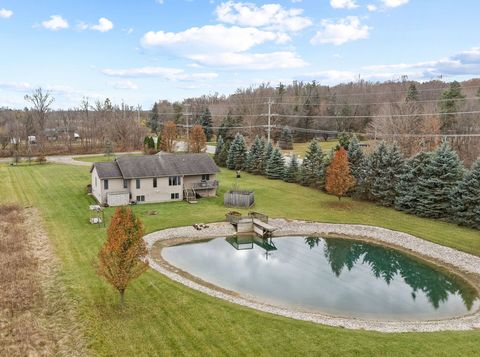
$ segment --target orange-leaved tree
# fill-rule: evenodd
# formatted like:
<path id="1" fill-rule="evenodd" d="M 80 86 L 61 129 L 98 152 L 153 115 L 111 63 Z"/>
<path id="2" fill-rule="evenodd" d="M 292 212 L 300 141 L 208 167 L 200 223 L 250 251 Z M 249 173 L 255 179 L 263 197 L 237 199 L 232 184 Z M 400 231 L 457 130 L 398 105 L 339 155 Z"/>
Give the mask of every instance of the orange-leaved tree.
<path id="1" fill-rule="evenodd" d="M 204 130 L 202 126 L 197 124 L 192 129 L 190 134 L 189 147 L 189 152 L 195 153 L 199 153 L 203 151 L 206 147 L 206 136 Z"/>
<path id="2" fill-rule="evenodd" d="M 326 183 L 325 187 L 327 192 L 334 195 L 338 197 L 339 200 L 347 193 L 349 189 L 355 185 L 355 178 L 351 175 L 349 167 L 348 158 L 348 153 L 342 146 L 335 154 L 331 163 L 326 171 Z"/>
<path id="3" fill-rule="evenodd" d="M 136 278 L 148 269 L 148 264 L 145 260 L 147 253 L 147 247 L 142 237 L 144 233 L 143 223 L 134 214 L 130 208 L 126 207 L 119 207 L 115 211 L 107 232 L 107 239 L 98 254 L 98 258 L 97 273 L 104 278 L 114 287 L 119 291 L 120 297 L 120 305 L 124 306 L 124 297 L 125 291 L 130 281 Z"/>
<path id="4" fill-rule="evenodd" d="M 161 138 L 162 136 L 161 149 L 164 151 L 169 152 L 173 152 L 174 150 L 174 140 L 176 139 L 177 135 L 177 126 L 173 121 L 170 121 L 166 122 L 162 131 L 162 133 Z"/>

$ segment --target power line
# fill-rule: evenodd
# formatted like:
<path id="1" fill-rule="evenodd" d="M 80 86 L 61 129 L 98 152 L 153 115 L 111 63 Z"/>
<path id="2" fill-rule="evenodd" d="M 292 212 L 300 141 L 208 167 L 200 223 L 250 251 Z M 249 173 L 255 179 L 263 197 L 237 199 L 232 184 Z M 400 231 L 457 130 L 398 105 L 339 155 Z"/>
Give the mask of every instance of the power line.
<path id="1" fill-rule="evenodd" d="M 398 114 L 372 115 L 311 115 L 289 114 L 270 114 L 273 117 L 296 118 L 328 119 L 357 119 L 355 118 L 364 119 L 382 118 L 399 117 L 422 117 L 426 116 L 449 115 L 461 115 L 480 114 L 479 110 L 475 111 L 461 111 L 442 113 L 443 112 L 429 113 Z M 237 114 L 233 115 L 227 114 L 222 114 L 210 115 L 213 117 L 257 117 L 268 117 L 269 114 L 261 113 L 262 114 Z M 170 115 L 174 114 L 176 115 L 179 113 L 157 113 L 160 115 Z M 187 113 L 190 115 L 192 113 Z"/>

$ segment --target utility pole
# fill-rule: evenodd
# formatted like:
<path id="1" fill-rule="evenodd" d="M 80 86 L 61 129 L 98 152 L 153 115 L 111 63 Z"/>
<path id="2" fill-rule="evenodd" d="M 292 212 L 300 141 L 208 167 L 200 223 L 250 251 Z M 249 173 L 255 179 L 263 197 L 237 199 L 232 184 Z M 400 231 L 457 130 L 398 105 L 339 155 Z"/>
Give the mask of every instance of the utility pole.
<path id="1" fill-rule="evenodd" d="M 267 127 L 268 132 L 267 136 L 268 138 L 267 142 L 270 143 L 271 141 L 271 106 L 273 103 L 273 102 L 270 97 L 268 101 L 268 129 Z"/>
<path id="2" fill-rule="evenodd" d="M 186 121 L 186 135 L 187 139 L 186 144 L 187 151 L 188 151 L 189 141 L 189 116 L 190 114 L 188 108 L 189 108 L 189 104 L 187 103 L 188 104 L 184 104 L 185 110 L 184 114 Z"/>

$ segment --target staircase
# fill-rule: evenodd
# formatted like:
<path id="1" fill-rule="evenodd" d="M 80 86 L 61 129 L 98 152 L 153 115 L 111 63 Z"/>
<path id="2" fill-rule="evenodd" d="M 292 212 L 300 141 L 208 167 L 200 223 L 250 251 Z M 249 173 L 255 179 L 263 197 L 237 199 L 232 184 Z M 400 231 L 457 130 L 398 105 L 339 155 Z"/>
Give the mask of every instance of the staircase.
<path id="1" fill-rule="evenodd" d="M 196 197 L 196 193 L 194 189 L 192 188 L 184 188 L 184 199 L 189 203 L 193 204 L 197 203 Z"/>

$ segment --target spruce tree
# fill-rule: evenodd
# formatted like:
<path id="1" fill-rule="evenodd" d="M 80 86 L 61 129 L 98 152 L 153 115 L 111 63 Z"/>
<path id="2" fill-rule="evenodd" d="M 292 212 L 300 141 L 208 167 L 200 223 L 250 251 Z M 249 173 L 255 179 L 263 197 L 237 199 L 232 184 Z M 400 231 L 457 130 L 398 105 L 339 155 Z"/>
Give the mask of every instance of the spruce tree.
<path id="1" fill-rule="evenodd" d="M 226 163 L 228 168 L 232 170 L 242 170 L 245 168 L 247 159 L 247 153 L 245 140 L 242 134 L 237 133 L 229 151 Z"/>
<path id="2" fill-rule="evenodd" d="M 480 229 L 480 158 L 474 164 L 471 170 L 465 175 L 463 179 L 453 191 L 451 197 L 451 210 L 453 221 L 461 225 L 472 227 Z"/>
<path id="3" fill-rule="evenodd" d="M 441 116 L 442 122 L 442 130 L 444 131 L 452 128 L 456 121 L 456 117 L 455 112 L 458 111 L 459 106 L 465 97 L 461 91 L 461 85 L 458 81 L 454 81 L 450 84 L 449 88 L 442 93 L 440 105 L 440 112 L 444 114 Z"/>
<path id="4" fill-rule="evenodd" d="M 414 213 L 418 204 L 418 197 L 417 193 L 418 189 L 418 180 L 425 175 L 425 168 L 431 156 L 431 153 L 425 152 L 421 152 L 405 162 L 405 170 L 399 177 L 396 187 L 396 196 L 394 205 L 396 209 L 410 213 Z"/>
<path id="5" fill-rule="evenodd" d="M 411 83 L 409 86 L 405 100 L 407 102 L 413 102 L 418 101 L 418 91 L 416 87 L 415 83 Z"/>
<path id="6" fill-rule="evenodd" d="M 324 170 L 323 163 L 323 156 L 322 151 L 316 140 L 313 140 L 309 145 L 308 149 L 304 158 L 300 169 L 299 178 L 301 184 L 305 186 L 310 186 L 314 187 L 317 183 Z"/>
<path id="7" fill-rule="evenodd" d="M 255 173 L 256 163 L 257 157 L 261 154 L 263 154 L 262 149 L 262 143 L 261 139 L 257 136 L 256 136 L 251 146 L 247 156 L 246 171 L 250 172 L 251 173 Z"/>
<path id="8" fill-rule="evenodd" d="M 266 174 L 269 179 L 282 179 L 284 174 L 285 169 L 285 165 L 283 155 L 280 149 L 276 147 L 272 152 L 266 166 Z"/>
<path id="9" fill-rule="evenodd" d="M 296 155 L 293 155 L 287 168 L 285 168 L 283 179 L 285 182 L 294 183 L 298 181 L 299 165 L 298 160 Z"/>
<path id="10" fill-rule="evenodd" d="M 262 138 L 261 138 L 256 149 L 257 150 L 257 154 L 256 156 L 252 158 L 251 168 L 251 172 L 254 174 L 259 175 L 263 175 L 264 173 L 264 168 L 266 164 L 264 160 L 265 153 L 266 147 L 266 141 Z"/>
<path id="11" fill-rule="evenodd" d="M 270 158 L 273 151 L 273 146 L 271 142 L 267 142 L 264 147 L 263 154 L 259 163 L 258 170 L 260 175 L 267 175 L 266 171 L 267 163 Z"/>
<path id="12" fill-rule="evenodd" d="M 350 172 L 357 182 L 359 181 L 361 173 L 362 162 L 365 156 L 359 142 L 358 138 L 354 135 L 351 139 L 349 143 L 348 150 L 348 157 Z"/>
<path id="13" fill-rule="evenodd" d="M 374 168 L 375 174 L 372 178 L 371 194 L 375 201 L 384 206 L 394 206 L 396 195 L 396 187 L 401 175 L 404 170 L 404 161 L 401 153 L 397 145 L 389 146 L 382 143 L 379 148 L 380 152 L 378 158 L 375 162 L 378 165 Z"/>
<path id="14" fill-rule="evenodd" d="M 278 143 L 280 148 L 284 150 L 289 150 L 293 149 L 293 137 L 291 129 L 287 126 L 286 125 L 283 129 Z"/>
<path id="15" fill-rule="evenodd" d="M 215 148 L 214 159 L 215 163 L 216 162 L 218 166 L 219 164 L 219 160 L 220 154 L 223 148 L 224 144 L 224 142 L 222 136 L 219 136 L 217 139 L 217 144 Z"/>
<path id="16" fill-rule="evenodd" d="M 149 119 L 147 125 L 151 130 L 151 132 L 158 133 L 158 132 L 160 128 L 160 120 L 158 104 L 155 102 L 150 113 Z"/>
<path id="17" fill-rule="evenodd" d="M 205 109 L 201 115 L 199 122 L 200 124 L 203 128 L 206 138 L 207 142 L 211 141 L 212 137 L 213 137 L 212 120 L 211 114 L 208 107 Z"/>
<path id="18" fill-rule="evenodd" d="M 228 155 L 230 151 L 230 147 L 232 143 L 229 141 L 227 141 L 223 143 L 223 144 L 216 161 L 217 165 L 221 166 L 222 167 L 226 167 L 227 165 L 227 163 Z"/>
<path id="19" fill-rule="evenodd" d="M 372 191 L 379 190 L 382 183 L 382 177 L 385 166 L 386 158 L 388 154 L 388 149 L 386 143 L 382 141 L 377 147 L 362 163 L 361 174 L 358 189 L 359 194 L 363 199 L 374 200 L 376 199 Z"/>
<path id="20" fill-rule="evenodd" d="M 417 188 L 418 204 L 415 213 L 424 217 L 439 218 L 443 218 L 447 217 L 450 211 L 451 199 L 451 194 L 463 176 L 463 169 L 456 152 L 452 150 L 446 141 L 445 141 L 434 151 L 425 168 L 425 172 L 424 176 L 419 178 Z"/>

